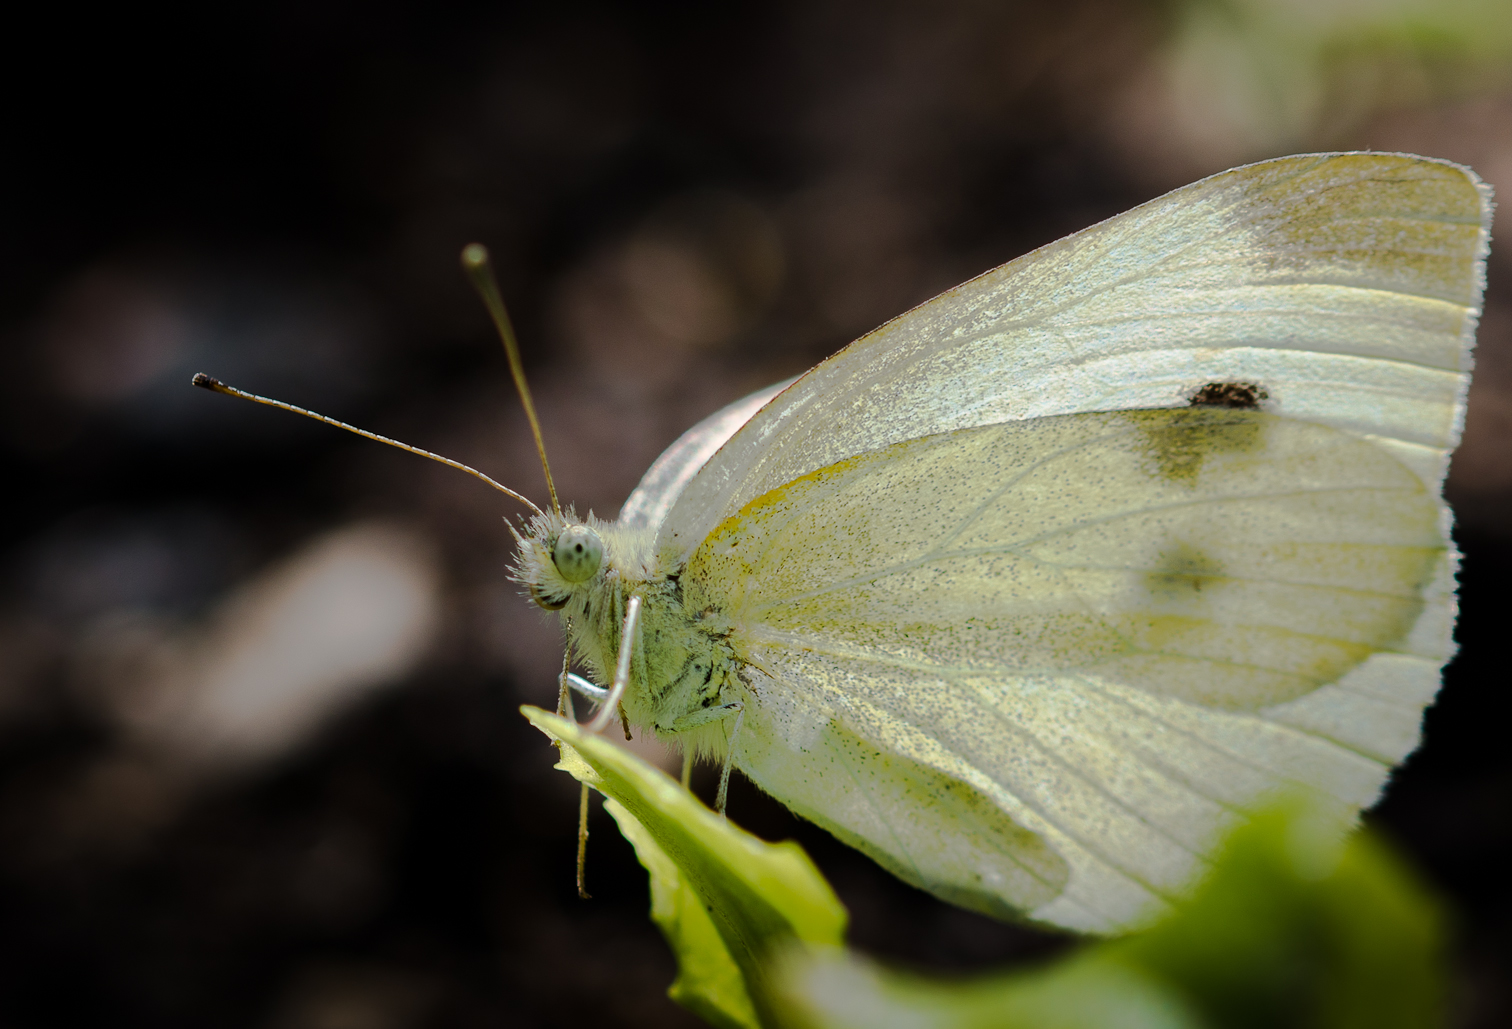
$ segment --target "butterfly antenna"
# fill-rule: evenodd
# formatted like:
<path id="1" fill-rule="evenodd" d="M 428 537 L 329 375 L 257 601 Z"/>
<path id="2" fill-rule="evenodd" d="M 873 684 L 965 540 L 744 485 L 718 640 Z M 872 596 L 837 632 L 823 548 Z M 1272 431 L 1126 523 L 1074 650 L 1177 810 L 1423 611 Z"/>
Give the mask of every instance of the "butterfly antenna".
<path id="1" fill-rule="evenodd" d="M 196 373 L 191 381 L 194 386 L 294 413 L 387 445 L 433 460 L 473 476 L 528 507 L 538 516 L 544 513 L 524 496 L 504 486 L 476 469 L 451 459 L 357 427 L 307 409 L 231 387 L 204 373 Z"/>
<path id="2" fill-rule="evenodd" d="M 504 346 L 511 373 L 532 431 L 545 476 L 554 512 L 560 514 L 561 508 L 546 454 L 542 433 L 528 385 L 526 381 L 515 334 L 492 270 L 488 250 L 481 243 L 470 243 L 461 252 L 461 264 L 486 306 Z"/>

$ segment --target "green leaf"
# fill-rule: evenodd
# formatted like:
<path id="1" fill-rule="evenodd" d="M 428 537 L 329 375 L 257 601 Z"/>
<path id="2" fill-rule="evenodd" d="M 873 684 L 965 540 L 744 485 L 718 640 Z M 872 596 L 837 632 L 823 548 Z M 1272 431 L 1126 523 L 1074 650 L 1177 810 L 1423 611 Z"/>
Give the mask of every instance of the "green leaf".
<path id="1" fill-rule="evenodd" d="M 620 804 L 607 799 L 604 804 L 650 874 L 652 902 L 651 914 L 677 956 L 679 971 L 667 994 L 674 1000 L 719 1029 L 759 1029 L 760 1024 L 742 975 L 701 900 L 674 863 L 660 848 L 643 825 Z"/>
<path id="2" fill-rule="evenodd" d="M 561 768 L 615 802 L 609 809 L 652 877 L 653 914 L 679 958 L 680 973 L 671 996 L 718 1026 L 779 1026 L 772 1008 L 771 958 L 797 944 L 835 947 L 842 943 L 847 917 L 844 908 L 802 849 L 795 843 L 768 844 L 719 817 L 664 772 L 568 720 L 527 705 L 521 712 L 559 745 Z"/>
<path id="3" fill-rule="evenodd" d="M 938 981 L 885 969 L 856 955 L 837 951 L 793 952 L 786 961 L 784 1025 L 814 1029 L 1203 1029 L 1203 1024 L 1176 993 L 1121 964 L 1087 952 L 1036 972 L 993 976 L 960 982 Z"/>
<path id="4" fill-rule="evenodd" d="M 1303 806 L 1265 810 L 1234 833 L 1209 881 L 1178 914 L 1138 936 L 1105 945 L 1113 956 L 1182 992 L 1212 1025 L 1226 1027 L 1316 1026 L 1320 1029 L 1413 1029 L 1440 1023 L 1442 922 L 1437 904 L 1381 843 L 1366 832 L 1355 833 L 1343 845 Z"/>
<path id="5" fill-rule="evenodd" d="M 1364 832 L 1341 844 L 1306 807 L 1288 806 L 1263 812 L 1234 832 L 1204 886 L 1172 915 L 1143 934 L 1095 944 L 1048 968 L 948 984 L 905 975 L 838 953 L 791 953 L 784 967 L 782 1002 L 785 1023 L 823 1029 L 888 1027 L 1066 1029 L 1239 1029 L 1280 1026 L 1325 1029 L 1418 1029 L 1439 1024 L 1441 1008 L 1441 920 L 1437 906 L 1385 847 Z"/>

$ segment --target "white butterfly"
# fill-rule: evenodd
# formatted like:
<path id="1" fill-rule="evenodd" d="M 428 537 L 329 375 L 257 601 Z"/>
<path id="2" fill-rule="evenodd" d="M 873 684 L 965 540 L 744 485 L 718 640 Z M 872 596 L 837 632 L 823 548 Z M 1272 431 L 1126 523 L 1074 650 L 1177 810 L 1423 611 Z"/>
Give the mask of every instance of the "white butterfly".
<path id="1" fill-rule="evenodd" d="M 618 675 L 624 716 L 694 750 L 728 759 L 762 788 L 911 882 L 966 907 L 1086 930 L 1115 930 L 1148 920 L 1201 872 L 1220 834 L 1267 794 L 1302 785 L 1333 799 L 1343 824 L 1377 797 L 1392 766 L 1410 752 L 1452 646 L 1455 556 L 1440 488 L 1461 424 L 1488 237 L 1490 191 L 1465 168 L 1412 156 L 1338 153 L 1267 161 L 1208 178 L 1002 266 L 886 324 L 796 380 L 735 403 L 686 433 L 649 470 L 613 525 L 551 514 L 534 518 L 522 540 L 518 574 L 540 604 L 563 612 L 575 650 L 603 683 Z M 633 608 L 631 646 L 620 641 Z"/>
<path id="2" fill-rule="evenodd" d="M 1455 556 L 1440 488 L 1461 425 L 1488 238 L 1490 192 L 1468 169 L 1419 157 L 1364 153 L 1302 156 L 1250 165 L 1203 180 L 997 268 L 884 325 L 790 384 L 747 397 L 690 430 L 652 466 L 613 524 L 549 514 L 534 518 L 522 540 L 518 574 L 540 604 L 563 612 L 578 656 L 607 684 L 618 666 L 624 716 L 664 737 L 731 762 L 763 789 L 911 882 L 968 908 L 1100 932 L 1148 920 L 1201 873 L 1220 834 L 1267 794 L 1303 785 L 1333 800 L 1343 826 L 1378 796 L 1392 766 L 1410 752 L 1452 646 Z"/>
<path id="3" fill-rule="evenodd" d="M 526 523 L 515 572 L 541 606 L 562 612 L 573 649 L 604 686 L 569 677 L 603 704 L 595 726 L 621 716 L 693 751 L 731 763 L 762 788 L 911 882 L 970 909 L 1098 932 L 1131 927 L 1156 915 L 1201 874 L 1220 835 L 1268 794 L 1303 787 L 1332 802 L 1341 829 L 1378 796 L 1392 767 L 1412 750 L 1453 641 L 1455 556 L 1440 487 L 1460 430 L 1488 241 L 1491 193 L 1468 169 L 1416 156 L 1360 153 L 1293 157 L 1242 167 L 1196 183 L 1004 265 L 884 325 L 794 381 L 746 398 L 691 429 L 651 467 L 612 525 L 554 508 Z M 517 367 L 503 306 L 484 288 Z M 206 388 L 248 396 L 201 375 Z"/>

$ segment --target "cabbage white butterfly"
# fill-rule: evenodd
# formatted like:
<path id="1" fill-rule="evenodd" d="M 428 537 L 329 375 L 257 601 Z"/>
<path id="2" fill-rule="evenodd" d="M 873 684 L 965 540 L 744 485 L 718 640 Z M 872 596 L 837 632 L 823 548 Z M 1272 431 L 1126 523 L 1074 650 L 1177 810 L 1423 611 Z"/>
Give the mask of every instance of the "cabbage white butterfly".
<path id="1" fill-rule="evenodd" d="M 470 467 L 354 429 L 469 472 L 528 504 L 514 574 L 539 606 L 561 613 L 572 651 L 597 679 L 562 678 L 601 703 L 594 728 L 620 717 L 724 766 L 720 806 L 730 767 L 906 880 L 964 907 L 1087 931 L 1115 931 L 1153 918 L 1200 874 L 1222 833 L 1271 793 L 1304 787 L 1332 805 L 1342 831 L 1413 747 L 1453 643 L 1455 554 L 1440 488 L 1461 427 L 1488 240 L 1491 192 L 1465 167 L 1410 155 L 1348 153 L 1296 156 L 1237 168 L 1183 188 L 994 269 L 889 322 L 799 377 L 733 404 L 689 430 L 651 466 L 612 524 L 559 508 L 543 511 Z M 488 281 L 481 247 L 463 253 L 498 324 L 539 445 L 539 432 L 505 314 Z M 205 375 L 195 384 L 247 397 Z M 352 429 L 288 404 L 250 397 Z"/>
<path id="2" fill-rule="evenodd" d="M 963 907 L 1095 932 L 1143 923 L 1200 874 L 1218 837 L 1266 794 L 1303 786 L 1332 802 L 1341 829 L 1377 797 L 1392 767 L 1412 750 L 1452 645 L 1455 561 L 1440 485 L 1460 430 L 1488 241 L 1490 190 L 1464 167 L 1407 155 L 1344 153 L 1269 160 L 1207 178 L 999 267 L 893 320 L 793 381 L 738 402 L 685 433 L 648 471 L 613 524 L 552 510 L 525 524 L 515 574 L 540 606 L 561 612 L 573 650 L 603 686 L 576 681 L 604 703 L 595 726 L 621 716 L 697 753 L 732 764 L 772 795 L 913 883 Z"/>

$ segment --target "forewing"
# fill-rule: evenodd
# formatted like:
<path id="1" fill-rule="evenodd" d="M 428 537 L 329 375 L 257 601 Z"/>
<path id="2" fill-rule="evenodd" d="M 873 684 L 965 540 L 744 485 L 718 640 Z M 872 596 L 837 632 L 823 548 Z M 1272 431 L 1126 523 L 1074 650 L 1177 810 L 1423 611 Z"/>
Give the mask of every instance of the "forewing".
<path id="1" fill-rule="evenodd" d="M 1196 408 L 1058 416 L 942 433 L 839 462 L 766 493 L 720 524 L 693 556 L 682 580 L 691 608 L 722 610 L 758 701 L 749 705 L 736 762 L 756 783 L 913 881 L 948 899 L 998 914 L 1011 910 L 1076 929 L 1111 930 L 1139 923 L 1192 881 L 1221 830 L 1269 792 L 1295 786 L 1331 797 L 1344 821 L 1375 798 L 1393 764 L 1410 751 L 1448 649 L 1453 595 L 1439 503 L 1417 474 L 1375 443 L 1338 429 L 1259 412 Z"/>
<path id="2" fill-rule="evenodd" d="M 976 425 L 1070 413 L 1177 406 L 1208 382 L 1255 382 L 1267 392 L 1266 410 L 1372 437 L 1406 463 L 1436 492 L 1460 429 L 1471 342 L 1480 301 L 1490 208 L 1489 190 L 1462 166 L 1412 156 L 1354 153 L 1285 158 L 1235 169 L 1188 186 L 997 268 L 895 319 L 816 367 L 749 421 L 687 485 L 660 531 L 660 549 L 673 560 L 686 558 L 720 522 L 760 495 L 821 467 L 898 442 Z"/>

